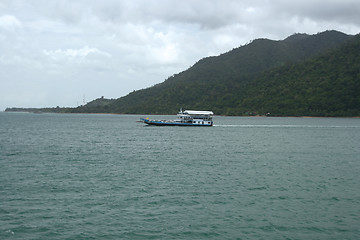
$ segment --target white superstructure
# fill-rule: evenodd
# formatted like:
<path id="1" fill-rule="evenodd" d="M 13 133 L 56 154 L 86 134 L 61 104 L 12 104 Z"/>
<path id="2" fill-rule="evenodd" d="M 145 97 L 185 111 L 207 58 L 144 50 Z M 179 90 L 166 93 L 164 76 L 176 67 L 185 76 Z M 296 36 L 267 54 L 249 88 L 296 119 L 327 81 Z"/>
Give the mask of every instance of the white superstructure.
<path id="1" fill-rule="evenodd" d="M 212 111 L 203 111 L 187 110 L 183 111 L 181 109 L 180 111 L 177 115 L 179 119 L 178 121 L 186 123 L 191 123 L 197 125 L 203 125 L 212 126 L 213 123 L 212 119 L 213 113 Z"/>

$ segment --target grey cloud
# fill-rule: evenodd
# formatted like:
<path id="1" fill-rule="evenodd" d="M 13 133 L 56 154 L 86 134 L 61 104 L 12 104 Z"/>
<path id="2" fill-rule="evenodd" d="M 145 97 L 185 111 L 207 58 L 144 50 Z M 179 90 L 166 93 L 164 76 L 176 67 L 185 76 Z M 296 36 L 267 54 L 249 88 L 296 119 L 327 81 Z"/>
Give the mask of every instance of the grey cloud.
<path id="1" fill-rule="evenodd" d="M 91 5 L 89 9 L 93 14 L 106 21 L 111 21 L 121 23 L 131 22 L 135 24 L 145 24 L 151 22 L 158 22 L 182 24 L 192 24 L 199 25 L 201 28 L 210 29 L 222 27 L 231 24 L 237 23 L 243 19 L 247 9 L 248 9 L 248 2 L 252 5 L 254 1 L 240 1 L 233 0 L 223 1 L 216 0 L 200 1 L 187 0 L 181 1 L 176 1 L 158 0 L 152 1 L 140 0 L 138 1 L 108 1 Z"/>
<path id="2" fill-rule="evenodd" d="M 272 8 L 274 15 L 276 12 L 290 16 L 297 16 L 301 18 L 306 18 L 311 19 L 315 21 L 339 21 L 342 23 L 348 24 L 347 23 L 360 25 L 360 20 L 359 16 L 360 10 L 360 4 L 358 0 L 329 0 L 325 2 L 320 0 L 309 0 L 297 1 L 275 0 Z"/>
<path id="3" fill-rule="evenodd" d="M 0 110 L 8 106 L 34 107 L 39 106 L 75 106 L 86 95 L 89 100 L 102 96 L 115 98 L 124 95 L 133 90 L 147 87 L 163 81 L 169 76 L 186 69 L 201 58 L 211 55 L 217 55 L 246 43 L 255 38 L 264 37 L 275 39 L 281 39 L 296 32 L 315 33 L 329 29 L 333 29 L 353 34 L 360 32 L 360 25 L 358 15 L 360 4 L 357 0 L 331 0 L 326 2 L 318 0 L 271 0 L 185 0 L 181 1 L 161 0 L 113 0 L 99 1 L 95 0 L 59 1 L 37 0 L 32 1 L 22 0 L 1 0 L 0 5 Z"/>

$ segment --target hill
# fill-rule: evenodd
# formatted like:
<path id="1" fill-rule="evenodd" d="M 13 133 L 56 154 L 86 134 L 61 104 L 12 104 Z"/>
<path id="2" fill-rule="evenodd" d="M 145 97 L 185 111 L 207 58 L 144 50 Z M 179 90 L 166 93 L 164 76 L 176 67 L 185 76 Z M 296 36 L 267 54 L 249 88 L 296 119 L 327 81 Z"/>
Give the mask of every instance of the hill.
<path id="1" fill-rule="evenodd" d="M 347 41 L 352 37 L 336 31 L 327 31 L 315 35 L 295 34 L 281 41 L 276 41 L 265 39 L 259 39 L 252 41 L 249 45 L 242 46 L 216 57 L 208 57 L 199 61 L 186 71 L 174 75 L 162 83 L 149 88 L 133 92 L 116 100 L 105 108 L 93 108 L 86 106 L 76 109 L 76 111 L 129 113 L 164 114 L 173 114 L 178 108 L 207 109 L 213 110 L 216 114 L 229 115 L 242 115 L 263 114 L 274 109 L 266 107 L 269 101 L 266 94 L 261 94 L 262 98 L 258 97 L 257 88 L 263 92 L 271 91 L 271 86 L 265 84 L 269 69 L 275 75 L 274 71 L 284 71 L 284 69 L 291 69 L 296 65 L 310 58 L 335 48 Z M 305 110 L 298 113 L 288 111 L 283 114 L 299 115 L 306 114 Z M 281 112 L 271 111 L 280 116 Z M 255 104 L 258 100 L 259 104 Z"/>
<path id="2" fill-rule="evenodd" d="M 267 112 L 277 116 L 298 116 L 302 115 L 313 116 L 360 116 L 360 35 L 356 35 L 350 40 L 339 48 L 317 57 L 308 60 L 300 64 L 290 64 L 286 66 L 271 70 L 254 79 L 246 88 L 246 93 L 238 104 L 234 109 L 242 109 L 242 111 L 255 112 L 262 114 Z"/>
<path id="3" fill-rule="evenodd" d="M 356 92 L 359 93 L 358 83 L 359 59 L 357 48 L 359 36 L 353 37 L 337 31 L 326 31 L 315 35 L 295 34 L 281 41 L 275 41 L 267 39 L 257 39 L 246 45 L 241 46 L 221 55 L 202 59 L 185 71 L 175 74 L 163 82 L 152 87 L 133 92 L 123 97 L 113 100 L 100 98 L 77 108 L 53 109 L 59 112 L 119 113 L 150 114 L 174 114 L 180 108 L 211 110 L 216 114 L 227 115 L 254 115 L 270 113 L 275 116 L 286 115 L 297 116 L 301 115 L 322 116 L 359 116 L 359 106 Z"/>

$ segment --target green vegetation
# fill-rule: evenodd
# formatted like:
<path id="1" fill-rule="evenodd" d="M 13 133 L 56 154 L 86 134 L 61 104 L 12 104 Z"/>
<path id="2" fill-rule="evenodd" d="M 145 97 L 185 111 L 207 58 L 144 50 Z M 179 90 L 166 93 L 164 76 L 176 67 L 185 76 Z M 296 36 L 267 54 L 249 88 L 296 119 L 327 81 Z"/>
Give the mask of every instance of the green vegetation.
<path id="1" fill-rule="evenodd" d="M 336 31 L 327 31 L 315 35 L 295 34 L 282 41 L 275 41 L 264 39 L 258 39 L 248 44 L 216 57 L 203 58 L 187 70 L 172 76 L 162 83 L 149 88 L 133 92 L 123 97 L 114 100 L 99 98 L 83 106 L 75 108 L 61 108 L 45 109 L 41 111 L 91 113 L 166 114 L 174 114 L 180 108 L 211 110 L 220 115 L 264 115 L 268 113 L 272 116 L 360 116 L 360 35 L 352 37 Z"/>
<path id="2" fill-rule="evenodd" d="M 286 115 L 291 116 L 298 116 L 302 115 L 313 116 L 360 116 L 360 35 L 356 35 L 355 37 L 341 47 L 332 51 L 299 64 L 292 64 L 266 72 L 254 80 L 247 88 L 247 94 L 243 97 L 239 106 L 244 109 L 262 114 L 269 112 L 273 115 L 280 116 Z"/>

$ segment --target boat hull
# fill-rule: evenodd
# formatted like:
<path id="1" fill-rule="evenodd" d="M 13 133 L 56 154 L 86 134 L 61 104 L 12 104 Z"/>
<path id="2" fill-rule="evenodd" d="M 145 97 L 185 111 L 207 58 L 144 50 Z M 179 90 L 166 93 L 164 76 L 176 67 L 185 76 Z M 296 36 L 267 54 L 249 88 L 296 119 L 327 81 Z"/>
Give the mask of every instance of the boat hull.
<path id="1" fill-rule="evenodd" d="M 207 124 L 203 123 L 199 124 L 200 123 L 182 122 L 171 121 L 157 120 L 141 119 L 145 124 L 156 126 L 196 126 L 207 127 L 211 127 L 212 125 L 212 121 L 210 124 L 206 123 Z"/>

